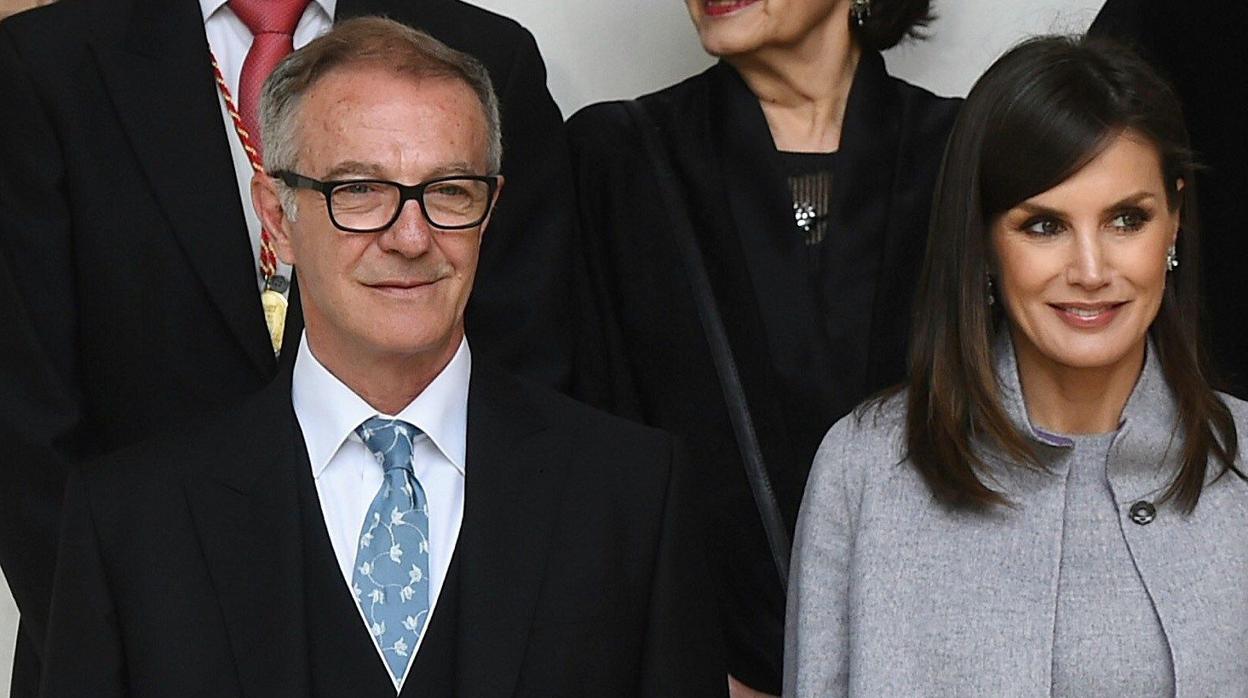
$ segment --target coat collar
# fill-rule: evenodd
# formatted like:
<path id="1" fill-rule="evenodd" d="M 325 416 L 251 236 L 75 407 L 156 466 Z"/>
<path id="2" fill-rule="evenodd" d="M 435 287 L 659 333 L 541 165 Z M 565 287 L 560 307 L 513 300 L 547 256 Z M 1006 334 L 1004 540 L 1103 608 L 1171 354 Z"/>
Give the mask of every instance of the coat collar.
<path id="1" fill-rule="evenodd" d="M 303 549 L 298 512 L 297 468 L 307 468 L 306 454 L 290 402 L 290 373 L 286 370 L 269 386 L 249 400 L 225 421 L 216 449 L 187 480 L 186 495 L 212 583 L 221 609 L 244 696 L 307 695 L 309 682 L 303 583 Z"/>
<path id="2" fill-rule="evenodd" d="M 460 598 L 457 661 L 457 695 L 490 697 L 514 694 L 536 607 L 565 481 L 564 470 L 571 457 L 548 423 L 543 409 L 516 380 L 479 362 L 474 367 L 469 390 L 464 517 L 455 557 L 460 558 Z"/>
<path id="3" fill-rule="evenodd" d="M 1168 486 L 1179 469 L 1182 445 L 1176 401 L 1166 381 L 1155 345 L 1150 338 L 1146 348 L 1144 365 L 1122 413 L 1117 432 L 1111 445 L 1107 467 L 1110 484 L 1119 503 L 1155 498 Z M 1001 401 L 1012 423 L 1035 447 L 1042 465 L 1050 466 L 1075 444 L 1070 438 L 1035 427 L 1028 415 L 1019 377 L 1016 353 L 1008 332 L 1003 330 L 995 340 L 994 361 Z"/>

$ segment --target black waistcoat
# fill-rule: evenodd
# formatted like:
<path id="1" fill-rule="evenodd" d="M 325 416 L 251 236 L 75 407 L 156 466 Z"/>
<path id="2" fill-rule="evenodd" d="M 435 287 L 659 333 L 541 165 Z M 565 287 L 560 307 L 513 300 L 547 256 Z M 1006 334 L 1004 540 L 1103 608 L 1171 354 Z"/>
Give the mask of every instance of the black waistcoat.
<path id="1" fill-rule="evenodd" d="M 310 683 L 312 698 L 340 698 L 345 695 L 360 698 L 394 698 L 394 687 L 343 579 L 325 524 L 310 472 L 304 468 L 300 481 L 300 504 L 304 545 L 305 607 L 308 635 Z M 455 652 L 458 609 L 458 558 L 456 554 L 452 559 L 434 614 L 399 698 L 452 696 L 455 677 Z"/>

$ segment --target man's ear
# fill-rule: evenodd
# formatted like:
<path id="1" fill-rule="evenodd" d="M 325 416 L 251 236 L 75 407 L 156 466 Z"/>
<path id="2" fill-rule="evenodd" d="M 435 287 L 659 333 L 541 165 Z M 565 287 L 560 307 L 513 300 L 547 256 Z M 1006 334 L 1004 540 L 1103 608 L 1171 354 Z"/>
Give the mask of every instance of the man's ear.
<path id="1" fill-rule="evenodd" d="M 253 207 L 263 228 L 270 234 L 277 257 L 283 262 L 292 266 L 296 265 L 294 250 L 290 236 L 290 219 L 287 215 L 278 188 L 281 184 L 274 178 L 262 172 L 256 172 L 251 181 L 251 190 Z"/>
<path id="2" fill-rule="evenodd" d="M 480 237 L 483 238 L 486 230 L 491 220 L 496 207 L 505 182 L 505 178 L 499 174 L 497 187 L 495 189 L 492 203 L 490 208 L 490 212 L 480 226 Z"/>

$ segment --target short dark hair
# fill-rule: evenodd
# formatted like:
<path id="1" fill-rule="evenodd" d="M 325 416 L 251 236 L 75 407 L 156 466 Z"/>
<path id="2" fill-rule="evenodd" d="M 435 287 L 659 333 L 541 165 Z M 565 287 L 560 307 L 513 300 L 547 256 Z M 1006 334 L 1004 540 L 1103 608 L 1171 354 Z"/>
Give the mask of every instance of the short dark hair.
<path id="1" fill-rule="evenodd" d="M 886 50 L 896 45 L 906 37 L 923 38 L 922 28 L 926 26 L 935 18 L 931 6 L 931 0 L 870 0 L 870 11 L 863 18 L 861 26 L 851 12 L 850 19 L 851 31 L 859 43 L 864 47 L 878 51 Z"/>
<path id="2" fill-rule="evenodd" d="M 1229 409 L 1210 386 L 1198 323 L 1198 243 L 1194 201 L 1194 165 L 1180 104 L 1174 92 L 1147 64 L 1124 47 L 1102 39 L 1043 37 L 1021 43 L 996 61 L 972 88 L 952 131 L 937 184 L 926 257 L 919 282 L 908 379 L 907 454 L 936 496 L 949 504 L 974 507 L 1006 502 L 1007 496 L 990 488 L 979 476 L 989 469 L 973 442 L 972 434 L 994 444 L 1020 463 L 1035 465 L 1034 450 L 1004 412 L 992 360 L 992 340 L 1005 321 L 1000 305 L 990 306 L 986 278 L 990 270 L 992 221 L 1012 207 L 1063 182 L 1087 164 L 1126 130 L 1143 137 L 1158 151 L 1170 209 L 1180 208 L 1179 256 L 1183 265 L 1170 274 L 1158 315 L 1148 330 L 1166 379 L 1177 401 L 1183 447 L 1180 470 L 1164 495 L 1190 512 L 1200 497 L 1211 455 L 1236 474 L 1237 434 Z"/>

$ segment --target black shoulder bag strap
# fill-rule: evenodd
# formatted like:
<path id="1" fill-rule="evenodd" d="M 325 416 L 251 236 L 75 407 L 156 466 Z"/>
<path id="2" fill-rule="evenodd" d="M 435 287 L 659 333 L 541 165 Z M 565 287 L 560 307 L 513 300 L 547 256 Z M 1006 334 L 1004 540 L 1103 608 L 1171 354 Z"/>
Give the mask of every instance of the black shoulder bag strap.
<path id="1" fill-rule="evenodd" d="M 670 218 L 672 235 L 692 289 L 699 316 L 712 356 L 751 490 L 763 523 L 767 539 L 782 587 L 787 591 L 790 553 L 790 543 L 772 484 L 763 457 L 736 364 L 685 205 L 680 193 L 681 186 L 674 174 L 665 149 L 658 139 L 656 126 L 640 101 L 631 100 L 622 102 L 641 134 L 644 147 L 653 167 L 657 184 Z"/>

